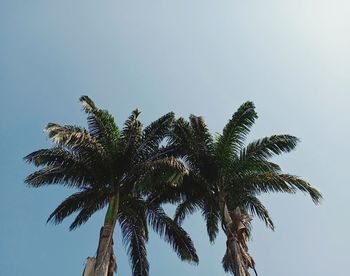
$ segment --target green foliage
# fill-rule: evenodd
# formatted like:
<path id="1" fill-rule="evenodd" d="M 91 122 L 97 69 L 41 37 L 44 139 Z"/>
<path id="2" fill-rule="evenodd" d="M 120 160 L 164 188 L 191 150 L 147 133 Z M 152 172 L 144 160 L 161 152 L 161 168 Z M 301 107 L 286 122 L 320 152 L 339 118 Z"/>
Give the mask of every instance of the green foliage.
<path id="1" fill-rule="evenodd" d="M 225 230 L 227 222 L 224 213 L 225 205 L 231 214 L 238 206 L 243 214 L 248 214 L 259 217 L 269 228 L 274 229 L 274 225 L 267 210 L 257 197 L 261 194 L 274 192 L 293 193 L 300 191 L 308 194 L 316 204 L 322 199 L 320 192 L 305 181 L 298 177 L 282 173 L 278 165 L 269 161 L 271 157 L 289 152 L 294 149 L 299 141 L 296 137 L 289 135 L 273 135 L 250 143 L 245 147 L 245 140 L 251 128 L 258 116 L 253 102 L 246 102 L 235 112 L 220 134 L 214 139 L 208 130 L 202 118 L 191 115 L 188 122 L 181 118 L 176 121 L 170 138 L 168 147 L 172 155 L 182 160 L 190 169 L 188 175 L 184 177 L 182 185 L 172 191 L 173 197 L 169 194 L 163 197 L 167 202 L 180 201 L 175 213 L 175 220 L 180 223 L 189 215 L 200 209 L 206 222 L 207 230 L 210 242 L 214 242 L 221 224 Z M 226 272 L 234 273 L 234 263 L 227 253 L 222 261 Z"/>
<path id="2" fill-rule="evenodd" d="M 74 213 L 78 213 L 69 229 L 73 230 L 85 223 L 95 212 L 107 206 L 112 198 L 118 197 L 119 206 L 116 218 L 122 229 L 123 241 L 129 256 L 134 276 L 149 275 L 146 247 L 149 226 L 168 243 L 182 260 L 197 263 L 198 259 L 192 241 L 185 231 L 179 226 L 188 215 L 200 210 L 205 221 L 210 242 L 214 242 L 219 230 L 220 223 L 226 229 L 225 207 L 232 213 L 238 206 L 243 213 L 259 217 L 269 228 L 274 229 L 274 225 L 267 210 L 258 198 L 263 193 L 281 192 L 295 194 L 298 190 L 308 194 L 315 203 L 319 203 L 322 197 L 320 192 L 303 179 L 282 172 L 278 165 L 270 161 L 272 157 L 294 150 L 299 140 L 292 135 L 274 135 L 254 141 L 245 146 L 245 140 L 257 117 L 254 104 L 249 101 L 240 106 L 219 135 L 215 139 L 208 129 L 202 117 L 191 115 L 188 122 L 182 118 L 176 119 L 171 111 L 144 128 L 139 120 L 140 110 L 134 110 L 120 130 L 109 111 L 99 109 L 89 97 L 83 95 L 80 100 L 87 115 L 87 129 L 76 126 L 49 123 L 45 129 L 54 146 L 48 149 L 41 149 L 28 155 L 23 159 L 39 168 L 35 172 L 27 176 L 25 182 L 32 187 L 55 184 L 76 188 L 78 191 L 64 200 L 49 216 L 48 221 L 58 224 Z M 166 203 L 178 204 L 174 220 L 167 216 L 160 205 Z M 233 272 L 235 265 L 227 252 L 223 260 L 223 265 L 226 272 Z"/>
<path id="3" fill-rule="evenodd" d="M 121 131 L 116 124 L 113 117 L 108 111 L 97 108 L 93 101 L 88 96 L 82 96 L 80 100 L 87 115 L 87 129 L 76 126 L 49 123 L 45 129 L 54 146 L 48 149 L 42 149 L 27 155 L 24 159 L 39 169 L 26 177 L 25 182 L 32 187 L 39 187 L 46 185 L 58 184 L 78 189 L 78 191 L 64 200 L 49 216 L 48 221 L 58 224 L 73 213 L 77 214 L 69 230 L 75 229 L 83 224 L 97 211 L 107 206 L 112 198 L 119 197 L 119 210 L 116 218 L 121 225 L 124 243 L 129 254 L 132 267 L 133 275 L 148 275 L 149 267 L 145 247 L 148 237 L 148 225 L 151 225 L 154 230 L 169 243 L 182 260 L 193 262 L 199 262 L 191 240 L 185 231 L 167 216 L 154 199 L 151 205 L 149 199 L 158 198 L 159 203 L 165 200 L 158 197 L 158 191 L 167 191 L 181 182 L 184 175 L 188 173 L 187 167 L 174 157 L 166 154 L 167 150 L 161 144 L 168 137 L 174 122 L 174 113 L 168 113 L 144 128 L 139 120 L 140 111 L 134 110 L 125 123 Z"/>

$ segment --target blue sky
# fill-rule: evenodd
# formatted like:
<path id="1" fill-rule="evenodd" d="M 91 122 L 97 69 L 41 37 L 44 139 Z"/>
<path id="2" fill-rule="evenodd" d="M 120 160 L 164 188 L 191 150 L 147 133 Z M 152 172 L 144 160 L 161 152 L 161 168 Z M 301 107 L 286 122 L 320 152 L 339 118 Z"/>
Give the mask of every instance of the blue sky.
<path id="1" fill-rule="evenodd" d="M 349 145 L 350 35 L 349 2 L 341 0 L 230 1 L 186 0 L 166 1 L 39 1 L 1 0 L 0 5 L 0 153 L 1 182 L 0 187 L 0 264 L 3 275 L 81 275 L 85 258 L 95 253 L 99 230 L 103 220 L 103 212 L 97 214 L 84 226 L 73 232 L 68 231 L 69 219 L 59 227 L 44 223 L 48 215 L 72 190 L 54 186 L 39 189 L 27 188 L 22 179 L 35 169 L 22 161 L 23 156 L 37 149 L 51 146 L 41 129 L 49 122 L 85 125 L 84 116 L 78 101 L 80 95 L 87 94 L 101 107 L 110 110 L 120 126 L 135 107 L 142 109 L 142 120 L 146 124 L 172 109 L 178 116 L 187 116 L 191 113 L 204 116 L 213 133 L 219 132 L 237 107 L 247 99 L 255 102 L 259 118 L 249 138 L 253 139 L 277 133 L 288 133 L 298 136 L 302 141 L 296 151 L 276 159 L 286 172 L 301 176 L 322 191 L 324 198 L 322 205 L 317 207 L 304 195 L 270 195 L 262 197 L 276 224 L 275 233 L 265 229 L 263 224 L 255 219 L 250 251 L 256 261 L 259 275 L 281 275 L 285 276 L 308 275 L 345 275 L 346 264 L 350 261 L 348 249 L 350 243 L 347 201 L 349 193 L 348 162 Z M 148 245 L 151 276 L 170 275 L 224 275 L 221 265 L 225 242 L 221 234 L 214 245 L 210 245 L 200 215 L 195 215 L 185 222 L 184 226 L 192 236 L 200 257 L 200 265 L 195 267 L 181 262 L 168 246 L 153 234 Z M 118 275 L 130 275 L 129 264 L 117 230 L 115 246 L 118 256 Z"/>

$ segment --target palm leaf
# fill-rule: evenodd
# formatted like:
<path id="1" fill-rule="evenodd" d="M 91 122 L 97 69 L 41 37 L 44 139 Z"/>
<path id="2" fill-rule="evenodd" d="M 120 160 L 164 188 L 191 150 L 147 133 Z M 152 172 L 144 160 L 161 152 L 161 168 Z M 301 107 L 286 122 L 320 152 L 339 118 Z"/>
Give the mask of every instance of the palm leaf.
<path id="1" fill-rule="evenodd" d="M 244 185 L 247 189 L 251 190 L 255 190 L 257 192 L 267 193 L 270 192 L 279 192 L 294 193 L 298 190 L 309 194 L 315 204 L 319 203 L 322 198 L 322 196 L 318 190 L 314 188 L 307 182 L 295 176 L 287 174 L 263 173 L 254 173 L 243 176 L 241 180 L 245 183 Z"/>
<path id="2" fill-rule="evenodd" d="M 175 113 L 171 112 L 164 115 L 157 120 L 153 122 L 144 129 L 142 135 L 139 148 L 138 147 L 137 151 L 144 160 L 153 158 L 155 154 L 159 154 L 158 153 L 160 143 L 164 140 L 169 133 L 171 127 L 174 121 L 174 114 Z"/>
<path id="3" fill-rule="evenodd" d="M 267 209 L 266 208 L 257 197 L 248 195 L 244 197 L 242 205 L 242 210 L 246 210 L 246 211 L 254 216 L 258 216 L 261 220 L 263 220 L 266 226 L 267 227 L 273 230 L 274 230 L 274 225 L 272 220 Z"/>
<path id="4" fill-rule="evenodd" d="M 250 128 L 253 124 L 258 115 L 255 111 L 255 107 L 253 103 L 248 101 L 240 106 L 238 110 L 234 113 L 232 117 L 223 129 L 223 133 L 218 138 L 216 144 L 216 154 L 219 161 L 224 165 L 227 160 L 238 154 L 243 145 L 245 139 L 250 130 Z"/>
<path id="5" fill-rule="evenodd" d="M 279 155 L 282 153 L 289 152 L 294 149 L 299 141 L 297 137 L 289 135 L 274 135 L 272 136 L 263 138 L 255 141 L 251 143 L 245 148 L 241 150 L 240 156 L 240 160 L 244 160 L 253 158 L 254 159 L 266 159 L 270 158 L 275 155 Z"/>
<path id="6" fill-rule="evenodd" d="M 93 101 L 87 96 L 81 96 L 80 100 L 83 106 L 84 111 L 88 114 L 88 119 L 87 117 L 89 131 L 90 135 L 96 138 L 104 147 L 111 155 L 115 154 L 118 149 L 119 128 L 118 128 L 112 115 L 106 110 L 102 110 L 96 107 Z"/>
<path id="7" fill-rule="evenodd" d="M 83 168 L 78 167 L 74 167 L 66 168 L 61 166 L 57 166 L 53 167 L 52 166 L 48 166 L 33 173 L 27 176 L 24 182 L 33 187 L 39 187 L 44 185 L 59 184 L 69 187 L 81 188 L 93 186 L 96 182 L 94 176 L 87 170 L 83 170 Z"/>
<path id="8" fill-rule="evenodd" d="M 214 208 L 217 207 L 213 200 L 211 199 L 207 199 L 209 200 L 205 200 L 203 206 L 202 210 L 202 214 L 206 222 L 206 226 L 208 235 L 209 237 L 209 241 L 213 244 L 219 231 L 218 225 L 220 220 L 220 215 L 219 217 L 220 212 L 219 208 Z"/>
<path id="9" fill-rule="evenodd" d="M 60 146 L 65 147 L 72 151 L 76 154 L 78 154 L 86 159 L 93 160 L 102 160 L 106 154 L 104 148 L 97 142 L 96 138 L 92 137 L 85 129 L 75 126 L 69 126 L 71 125 L 62 126 L 54 123 L 50 123 L 46 126 L 45 130 L 48 134 L 49 138 L 56 144 Z"/>
<path id="10" fill-rule="evenodd" d="M 70 196 L 63 201 L 50 215 L 47 220 L 47 222 L 52 222 L 55 224 L 59 224 L 67 217 L 76 212 L 80 210 L 80 212 L 70 227 L 70 230 L 73 230 L 79 226 L 84 223 L 90 218 L 93 213 L 102 208 L 107 204 L 106 196 L 103 192 L 92 189 L 86 189 Z"/>
<path id="11" fill-rule="evenodd" d="M 78 164 L 83 164 L 85 160 L 76 155 L 74 155 L 70 152 L 61 147 L 53 147 L 55 148 L 47 149 L 43 149 L 36 151 L 33 152 L 25 157 L 23 159 L 29 163 L 33 163 L 36 167 L 45 165 L 50 166 L 75 166 Z"/>
<path id="12" fill-rule="evenodd" d="M 131 217 L 125 216 L 122 213 L 118 215 L 118 220 L 120 224 L 122 233 L 123 241 L 124 246 L 127 248 L 127 253 L 129 257 L 131 263 L 132 271 L 133 276 L 148 276 L 149 270 L 149 264 L 147 259 L 147 255 L 145 243 L 145 232 L 143 228 Z"/>
<path id="13" fill-rule="evenodd" d="M 196 212 L 202 205 L 201 199 L 197 201 L 195 200 L 188 199 L 178 205 L 176 209 L 174 217 L 174 221 L 180 225 L 181 225 L 186 217 L 187 216 L 192 214 Z"/>
<path id="14" fill-rule="evenodd" d="M 161 207 L 150 204 L 147 209 L 147 216 L 149 224 L 154 228 L 152 229 L 162 237 L 170 244 L 181 260 L 198 263 L 198 257 L 195 249 L 193 245 L 192 241 L 186 232 L 177 224 L 170 218 L 166 215 L 164 211 Z"/>

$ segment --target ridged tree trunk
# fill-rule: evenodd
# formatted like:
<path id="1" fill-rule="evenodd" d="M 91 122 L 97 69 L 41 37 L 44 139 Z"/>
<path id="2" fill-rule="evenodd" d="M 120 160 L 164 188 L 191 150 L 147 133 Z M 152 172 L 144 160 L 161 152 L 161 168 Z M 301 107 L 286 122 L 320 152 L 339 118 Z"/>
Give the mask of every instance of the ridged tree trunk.
<path id="1" fill-rule="evenodd" d="M 109 276 L 109 269 L 111 261 L 114 259 L 113 252 L 113 234 L 115 226 L 117 213 L 118 213 L 119 201 L 119 194 L 110 199 L 108 209 L 105 217 L 104 226 L 101 228 L 97 252 L 95 268 L 94 276 Z M 115 272 L 113 270 L 112 274 Z"/>
<path id="2" fill-rule="evenodd" d="M 224 217 L 224 221 L 226 229 L 227 243 L 227 248 L 228 258 L 232 258 L 228 262 L 232 264 L 230 269 L 234 274 L 236 276 L 250 276 L 248 270 L 251 266 L 255 271 L 254 267 L 254 263 L 248 252 L 245 242 L 245 227 L 242 220 L 241 221 L 242 216 L 239 208 L 237 207 L 232 217 L 228 210 L 226 203 L 225 203 L 223 209 Z"/>

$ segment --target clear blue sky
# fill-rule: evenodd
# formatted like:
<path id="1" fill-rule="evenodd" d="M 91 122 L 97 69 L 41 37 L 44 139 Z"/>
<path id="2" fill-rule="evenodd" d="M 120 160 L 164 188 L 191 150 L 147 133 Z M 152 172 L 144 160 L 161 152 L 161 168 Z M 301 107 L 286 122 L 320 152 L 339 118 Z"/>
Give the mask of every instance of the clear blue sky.
<path id="1" fill-rule="evenodd" d="M 349 262 L 350 227 L 347 203 L 350 190 L 348 173 L 350 148 L 349 144 L 350 38 L 350 3 L 344 0 L 263 0 L 231 0 L 95 1 L 1 0 L 0 5 L 0 170 L 1 174 L 0 195 L 0 266 L 2 275 L 58 276 L 65 275 L 81 275 L 85 258 L 95 254 L 103 213 L 98 213 L 84 226 L 73 232 L 67 231 L 70 220 L 59 226 L 45 225 L 46 217 L 72 190 L 54 186 L 38 189 L 29 189 L 22 181 L 34 168 L 21 161 L 24 156 L 32 151 L 51 145 L 42 130 L 46 123 L 86 124 L 77 98 L 83 94 L 90 95 L 98 105 L 111 111 L 121 125 L 132 110 L 137 107 L 143 111 L 142 120 L 146 124 L 172 109 L 178 116 L 203 115 L 212 131 L 218 132 L 241 103 L 247 100 L 254 100 L 260 117 L 250 137 L 252 139 L 276 133 L 289 133 L 300 137 L 302 142 L 296 151 L 277 160 L 287 172 L 301 176 L 322 191 L 325 199 L 320 207 L 315 207 L 309 199 L 301 194 L 294 196 L 272 195 L 261 198 L 269 208 L 276 225 L 275 233 L 265 229 L 263 223 L 256 221 L 250 246 L 260 276 L 346 275 L 346 267 Z M 225 242 L 221 234 L 214 246 L 209 244 L 201 217 L 197 215 L 188 220 L 184 225 L 193 238 L 201 260 L 198 267 L 180 262 L 169 246 L 153 235 L 148 245 L 151 276 L 199 275 L 203 276 L 224 275 L 221 265 Z M 116 235 L 116 250 L 118 255 L 119 275 L 130 275 L 129 265 L 117 230 Z"/>

